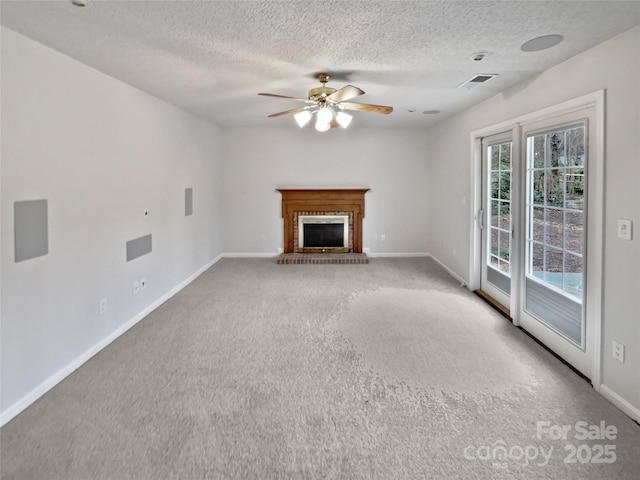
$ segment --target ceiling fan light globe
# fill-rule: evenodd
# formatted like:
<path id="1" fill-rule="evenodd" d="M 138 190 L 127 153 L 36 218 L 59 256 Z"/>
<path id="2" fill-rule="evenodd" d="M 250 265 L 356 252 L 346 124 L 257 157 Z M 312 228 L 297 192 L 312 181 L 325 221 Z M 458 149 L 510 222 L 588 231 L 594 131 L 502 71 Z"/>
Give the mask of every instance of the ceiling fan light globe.
<path id="1" fill-rule="evenodd" d="M 352 120 L 352 116 L 346 113 L 342 112 L 338 112 L 336 116 L 336 120 L 338 123 L 342 128 L 347 128 Z"/>
<path id="2" fill-rule="evenodd" d="M 323 122 L 318 118 L 315 125 L 315 129 L 320 132 L 324 132 L 329 130 L 330 128 L 330 123 L 328 122 Z"/>
<path id="3" fill-rule="evenodd" d="M 312 115 L 309 111 L 305 110 L 294 115 L 294 117 L 296 121 L 300 128 L 304 127 L 311 119 Z"/>
<path id="4" fill-rule="evenodd" d="M 320 108 L 317 114 L 318 123 L 321 123 L 320 122 L 329 124 L 333 117 L 333 112 L 330 108 L 326 107 L 321 107 L 323 108 Z"/>

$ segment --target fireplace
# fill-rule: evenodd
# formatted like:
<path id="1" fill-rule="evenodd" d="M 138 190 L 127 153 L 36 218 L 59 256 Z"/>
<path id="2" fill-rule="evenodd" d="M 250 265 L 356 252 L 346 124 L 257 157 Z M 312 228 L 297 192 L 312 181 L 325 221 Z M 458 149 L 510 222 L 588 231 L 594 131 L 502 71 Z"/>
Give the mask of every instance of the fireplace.
<path id="1" fill-rule="evenodd" d="M 368 189 L 294 190 L 277 189 L 282 193 L 282 214 L 284 222 L 284 254 L 323 253 L 343 253 L 362 254 L 362 222 L 364 215 L 364 197 Z"/>
<path id="2" fill-rule="evenodd" d="M 345 253 L 349 251 L 349 215 L 306 215 L 298 214 L 298 243 L 298 252 L 305 253 Z"/>

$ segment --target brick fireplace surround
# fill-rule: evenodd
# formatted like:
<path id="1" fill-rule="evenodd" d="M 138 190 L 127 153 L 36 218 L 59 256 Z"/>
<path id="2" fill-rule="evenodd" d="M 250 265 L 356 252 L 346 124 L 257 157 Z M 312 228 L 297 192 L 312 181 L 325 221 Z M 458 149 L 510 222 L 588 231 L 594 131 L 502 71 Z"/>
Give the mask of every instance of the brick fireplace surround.
<path id="1" fill-rule="evenodd" d="M 284 220 L 284 252 L 278 259 L 278 263 L 287 264 L 327 263 L 344 264 L 368 263 L 368 258 L 362 252 L 362 220 L 364 216 L 364 195 L 370 189 L 278 189 L 282 195 L 282 216 Z M 349 253 L 302 253 L 298 251 L 298 215 L 345 215 L 349 217 Z"/>

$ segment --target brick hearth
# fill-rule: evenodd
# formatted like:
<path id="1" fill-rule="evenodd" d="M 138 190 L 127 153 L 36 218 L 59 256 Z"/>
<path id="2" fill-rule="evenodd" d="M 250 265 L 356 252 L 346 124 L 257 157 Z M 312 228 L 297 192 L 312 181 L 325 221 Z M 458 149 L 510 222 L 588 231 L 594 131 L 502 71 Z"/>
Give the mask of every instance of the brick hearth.
<path id="1" fill-rule="evenodd" d="M 336 253 L 317 254 L 297 253 L 283 253 L 278 257 L 277 262 L 279 264 L 366 264 L 370 262 L 365 253 Z"/>

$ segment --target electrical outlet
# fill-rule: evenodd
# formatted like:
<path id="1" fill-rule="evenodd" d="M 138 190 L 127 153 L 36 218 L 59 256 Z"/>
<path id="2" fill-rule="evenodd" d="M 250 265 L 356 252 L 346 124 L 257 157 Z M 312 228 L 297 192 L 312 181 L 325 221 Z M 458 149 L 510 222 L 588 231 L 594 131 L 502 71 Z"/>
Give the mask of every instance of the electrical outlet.
<path id="1" fill-rule="evenodd" d="M 140 282 L 138 281 L 134 281 L 133 286 L 133 294 L 135 295 L 139 293 L 140 289 Z"/>
<path id="2" fill-rule="evenodd" d="M 382 240 L 380 241 L 385 241 L 386 239 L 386 234 L 381 234 L 380 239 Z"/>
<path id="3" fill-rule="evenodd" d="M 612 352 L 613 358 L 614 358 L 622 363 L 624 363 L 624 355 L 625 347 L 623 344 L 619 343 L 614 340 L 612 343 Z"/>
<path id="4" fill-rule="evenodd" d="M 143 277 L 140 281 L 140 289 L 143 290 L 146 288 L 146 278 Z"/>
<path id="5" fill-rule="evenodd" d="M 102 298 L 99 302 L 99 314 L 102 315 L 107 311 L 108 306 L 107 302 L 107 298 Z"/>

